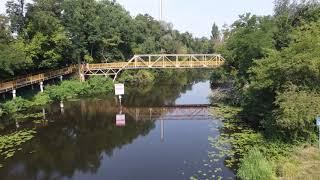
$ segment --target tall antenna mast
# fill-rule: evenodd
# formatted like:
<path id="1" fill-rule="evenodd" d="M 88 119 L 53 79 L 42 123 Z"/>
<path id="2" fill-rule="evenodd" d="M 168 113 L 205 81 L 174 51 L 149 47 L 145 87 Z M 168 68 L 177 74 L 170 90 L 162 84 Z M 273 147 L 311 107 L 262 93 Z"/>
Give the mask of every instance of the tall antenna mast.
<path id="1" fill-rule="evenodd" d="M 160 3 L 159 16 L 161 22 L 163 19 L 163 0 L 160 0 Z"/>

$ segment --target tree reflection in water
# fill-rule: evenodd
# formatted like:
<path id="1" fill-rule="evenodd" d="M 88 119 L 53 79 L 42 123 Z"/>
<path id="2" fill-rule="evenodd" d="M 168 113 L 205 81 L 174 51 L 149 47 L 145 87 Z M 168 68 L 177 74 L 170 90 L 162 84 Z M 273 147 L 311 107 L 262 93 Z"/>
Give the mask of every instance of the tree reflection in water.
<path id="1" fill-rule="evenodd" d="M 77 172 L 93 174 L 96 173 L 101 165 L 101 161 L 105 156 L 112 157 L 115 150 L 120 149 L 125 145 L 130 144 L 138 137 L 147 135 L 155 126 L 154 120 L 159 117 L 152 116 L 152 121 L 138 120 L 126 113 L 126 125 L 123 127 L 117 127 L 115 122 L 116 112 L 114 111 L 116 104 L 115 97 L 111 97 L 93 98 L 70 102 L 65 102 L 62 113 L 60 102 L 46 108 L 45 118 L 49 121 L 46 126 L 37 128 L 37 137 L 23 145 L 23 150 L 17 153 L 17 155 L 8 161 L 0 171 L 0 175 L 1 179 L 60 179 L 64 177 L 71 178 Z M 183 93 L 191 89 L 192 85 L 201 79 L 201 72 L 199 78 L 190 80 L 187 73 L 182 76 L 178 76 L 165 83 L 174 85 L 165 85 L 164 87 L 160 81 L 155 84 L 148 87 L 134 88 L 128 88 L 124 100 L 124 104 L 130 106 L 158 106 L 174 104 L 176 99 Z"/>

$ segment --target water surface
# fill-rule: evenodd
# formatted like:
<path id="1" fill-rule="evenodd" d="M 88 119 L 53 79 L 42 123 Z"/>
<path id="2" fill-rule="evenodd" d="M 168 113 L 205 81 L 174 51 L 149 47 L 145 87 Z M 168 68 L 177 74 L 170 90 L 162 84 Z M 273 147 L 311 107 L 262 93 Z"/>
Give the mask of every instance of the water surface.
<path id="1" fill-rule="evenodd" d="M 0 169 L 0 177 L 5 180 L 24 179 L 74 179 L 78 180 L 121 179 L 188 179 L 193 176 L 202 179 L 213 179 L 213 177 L 234 178 L 233 171 L 225 167 L 223 158 L 216 162 L 209 162 L 208 151 L 214 150 L 208 142 L 208 136 L 219 137 L 219 128 L 221 122 L 210 116 L 207 109 L 203 107 L 192 107 L 193 104 L 209 104 L 208 96 L 210 92 L 210 86 L 208 81 L 203 82 L 193 82 L 186 85 L 154 85 L 140 90 L 127 88 L 122 109 L 115 97 L 105 97 L 90 99 L 82 99 L 77 101 L 65 102 L 63 110 L 57 103 L 46 108 L 45 122 L 37 125 L 37 134 L 35 138 L 23 146 L 23 150 L 19 152 Z M 116 114 L 125 114 L 125 120 L 116 121 Z M 215 168 L 219 170 L 214 172 Z"/>

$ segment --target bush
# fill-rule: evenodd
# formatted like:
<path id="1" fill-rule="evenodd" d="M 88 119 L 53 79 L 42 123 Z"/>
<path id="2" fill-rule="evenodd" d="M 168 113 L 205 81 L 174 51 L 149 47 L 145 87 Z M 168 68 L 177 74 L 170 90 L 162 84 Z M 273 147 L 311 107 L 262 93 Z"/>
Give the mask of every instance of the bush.
<path id="1" fill-rule="evenodd" d="M 229 79 L 227 73 L 224 69 L 220 68 L 213 70 L 212 74 L 211 72 L 210 78 L 211 86 L 222 86 L 228 83 L 229 81 Z"/>
<path id="2" fill-rule="evenodd" d="M 32 103 L 29 101 L 20 97 L 16 97 L 18 98 L 6 102 L 2 105 L 3 113 L 6 114 L 13 114 L 19 112 L 25 111 L 29 109 L 31 107 Z"/>
<path id="3" fill-rule="evenodd" d="M 143 85 L 145 84 L 152 83 L 155 79 L 155 73 L 151 71 L 147 70 L 141 70 L 137 71 L 126 71 L 122 73 L 119 79 L 120 82 L 127 82 L 127 83 Z"/>
<path id="4" fill-rule="evenodd" d="M 87 82 L 89 87 L 89 94 L 91 95 L 103 93 L 108 93 L 112 91 L 113 91 L 113 83 L 112 79 L 100 76 L 90 78 Z"/>
<path id="5" fill-rule="evenodd" d="M 37 106 L 42 106 L 47 104 L 52 101 L 47 93 L 40 93 L 42 92 L 39 93 L 34 97 L 32 101 L 32 105 Z"/>
<path id="6" fill-rule="evenodd" d="M 275 175 L 272 168 L 272 164 L 267 160 L 264 157 L 259 150 L 255 149 L 251 149 L 241 162 L 240 167 L 237 174 L 241 179 L 248 180 L 266 180 L 275 179 Z"/>
<path id="7" fill-rule="evenodd" d="M 318 93 L 310 91 L 305 91 L 303 90 L 301 91 L 291 88 L 288 91 L 278 94 L 276 98 L 276 102 L 277 108 L 274 112 L 276 126 L 283 132 L 286 137 L 289 137 L 290 140 L 312 140 L 316 137 L 315 132 L 316 127 L 315 126 L 315 118 L 320 112 L 320 96 Z"/>
<path id="8" fill-rule="evenodd" d="M 67 80 L 69 81 L 64 81 L 59 85 L 49 86 L 45 92 L 46 93 L 49 95 L 50 99 L 55 100 L 53 101 L 58 101 L 70 99 L 87 94 L 88 89 L 89 90 L 88 86 L 86 82 L 81 82 L 77 80 Z"/>

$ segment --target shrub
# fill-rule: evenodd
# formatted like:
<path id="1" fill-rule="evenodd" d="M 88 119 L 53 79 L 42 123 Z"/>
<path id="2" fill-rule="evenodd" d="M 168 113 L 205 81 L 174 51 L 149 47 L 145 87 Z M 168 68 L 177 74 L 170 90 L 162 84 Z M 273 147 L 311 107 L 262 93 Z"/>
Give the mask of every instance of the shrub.
<path id="1" fill-rule="evenodd" d="M 153 82 L 155 79 L 155 77 L 153 73 L 147 70 L 140 70 L 135 76 L 135 80 L 136 78 L 135 82 L 139 84 L 145 84 Z"/>
<path id="2" fill-rule="evenodd" d="M 315 118 L 320 112 L 320 96 L 317 92 L 307 91 L 301 90 L 301 91 L 291 88 L 287 91 L 282 93 L 278 93 L 276 100 L 277 109 L 274 111 L 275 121 L 278 128 L 284 133 L 286 137 L 288 137 L 292 140 L 313 140 L 315 137 Z"/>
<path id="3" fill-rule="evenodd" d="M 89 87 L 89 92 L 92 96 L 92 94 L 107 93 L 111 92 L 113 89 L 113 81 L 109 78 L 104 77 L 100 76 L 90 78 L 87 82 Z"/>
<path id="4" fill-rule="evenodd" d="M 224 69 L 220 68 L 213 70 L 210 76 L 211 87 L 212 86 L 222 86 L 228 83 L 229 81 L 229 79 L 227 73 Z"/>
<path id="5" fill-rule="evenodd" d="M 16 97 L 18 98 L 5 102 L 2 106 L 3 112 L 6 114 L 11 114 L 28 110 L 29 108 L 32 104 L 31 102 L 27 100 L 20 97 Z"/>
<path id="6" fill-rule="evenodd" d="M 49 95 L 50 99 L 55 100 L 53 101 L 58 101 L 70 99 L 80 96 L 86 95 L 89 89 L 87 83 L 85 82 L 81 82 L 77 80 L 67 80 L 69 81 L 64 81 L 59 85 L 49 86 L 45 92 L 46 93 Z"/>
<path id="7" fill-rule="evenodd" d="M 122 73 L 119 79 L 120 82 L 125 82 L 133 84 L 137 84 L 142 85 L 153 82 L 155 79 L 155 73 L 151 71 L 147 70 L 141 70 L 137 71 L 126 71 Z"/>
<path id="8" fill-rule="evenodd" d="M 133 74 L 133 71 L 127 70 L 123 72 L 122 72 L 120 76 L 117 80 L 120 82 L 125 82 L 123 83 L 127 82 L 128 83 L 133 82 L 134 78 L 132 74 Z"/>
<path id="9" fill-rule="evenodd" d="M 37 106 L 42 106 L 46 104 L 47 104 L 52 101 L 47 93 L 40 93 L 42 92 L 39 93 L 33 98 L 32 105 Z"/>
<path id="10" fill-rule="evenodd" d="M 266 180 L 275 179 L 275 175 L 272 168 L 272 164 L 266 159 L 264 157 L 260 151 L 256 149 L 251 149 L 241 162 L 240 167 L 237 174 L 241 179 L 248 180 Z"/>

